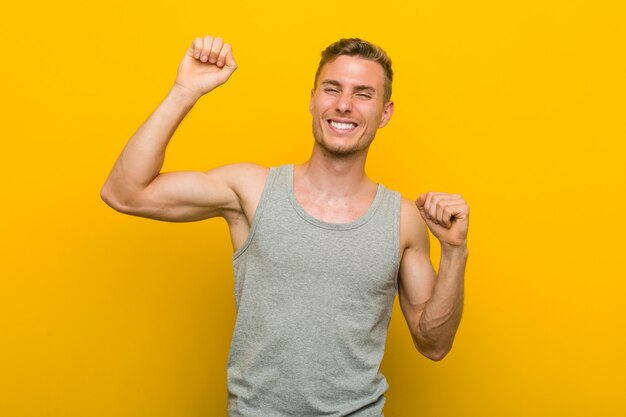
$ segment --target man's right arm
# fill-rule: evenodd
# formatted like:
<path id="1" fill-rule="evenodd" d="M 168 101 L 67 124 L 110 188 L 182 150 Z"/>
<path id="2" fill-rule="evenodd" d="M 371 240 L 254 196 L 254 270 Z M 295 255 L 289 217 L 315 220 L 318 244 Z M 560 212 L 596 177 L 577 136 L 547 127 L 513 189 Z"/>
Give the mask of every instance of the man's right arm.
<path id="1" fill-rule="evenodd" d="M 207 36 L 194 40 L 181 62 L 175 83 L 164 100 L 153 113 L 140 127 L 129 141 L 117 160 L 101 191 L 101 198 L 113 208 L 123 213 L 160 220 L 180 222 L 200 220 L 218 216 L 227 218 L 231 212 L 234 216 L 243 212 L 241 197 L 256 192 L 245 187 L 259 188 L 255 181 L 244 181 L 253 178 L 263 179 L 266 168 L 251 164 L 232 164 L 206 171 L 185 171 L 161 173 L 166 148 L 176 128 L 200 97 L 227 81 L 237 66 L 232 55 L 231 48 L 220 39 Z"/>

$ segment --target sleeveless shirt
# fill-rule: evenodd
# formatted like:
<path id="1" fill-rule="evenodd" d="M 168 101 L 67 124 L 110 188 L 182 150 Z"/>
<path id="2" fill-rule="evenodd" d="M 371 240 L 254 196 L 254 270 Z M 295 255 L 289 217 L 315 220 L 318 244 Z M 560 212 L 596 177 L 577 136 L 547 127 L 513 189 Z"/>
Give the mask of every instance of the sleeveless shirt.
<path id="1" fill-rule="evenodd" d="M 388 384 L 380 370 L 393 304 L 397 290 L 397 276 L 400 260 L 400 194 L 379 184 L 375 198 L 365 215 L 349 223 L 328 223 L 313 217 L 300 206 L 293 191 L 293 164 L 271 167 L 247 239 L 233 255 L 237 315 L 227 363 L 228 411 L 230 417 L 249 416 L 381 416 Z"/>

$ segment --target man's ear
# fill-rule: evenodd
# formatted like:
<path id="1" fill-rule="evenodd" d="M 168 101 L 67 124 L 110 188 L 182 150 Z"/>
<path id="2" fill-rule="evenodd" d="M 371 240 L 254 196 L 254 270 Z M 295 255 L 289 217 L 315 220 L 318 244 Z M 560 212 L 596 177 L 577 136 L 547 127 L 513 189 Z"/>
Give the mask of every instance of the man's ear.
<path id="1" fill-rule="evenodd" d="M 313 98 L 315 91 L 315 89 L 311 89 L 310 101 L 309 106 L 309 111 L 312 115 L 313 102 Z"/>
<path id="2" fill-rule="evenodd" d="M 394 111 L 394 104 L 391 100 L 384 104 L 384 106 L 383 113 L 378 127 L 381 128 L 385 126 L 389 121 Z"/>

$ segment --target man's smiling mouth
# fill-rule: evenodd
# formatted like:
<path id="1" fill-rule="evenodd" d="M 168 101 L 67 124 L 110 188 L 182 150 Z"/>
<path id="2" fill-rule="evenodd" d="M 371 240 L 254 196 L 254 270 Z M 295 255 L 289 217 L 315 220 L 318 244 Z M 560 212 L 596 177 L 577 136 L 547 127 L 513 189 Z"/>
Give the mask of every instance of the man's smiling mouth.
<path id="1" fill-rule="evenodd" d="M 358 126 L 356 123 L 352 122 L 341 122 L 333 120 L 327 120 L 327 123 L 335 130 L 342 132 L 346 132 L 351 130 L 357 127 Z"/>

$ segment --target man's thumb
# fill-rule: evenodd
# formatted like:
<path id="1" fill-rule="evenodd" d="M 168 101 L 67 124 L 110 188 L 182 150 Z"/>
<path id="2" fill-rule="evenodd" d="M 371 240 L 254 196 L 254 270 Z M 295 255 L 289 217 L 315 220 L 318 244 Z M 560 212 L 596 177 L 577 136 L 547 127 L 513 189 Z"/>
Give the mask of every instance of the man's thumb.
<path id="1" fill-rule="evenodd" d="M 233 68 L 233 69 L 237 67 L 237 65 L 232 54 L 232 51 L 230 51 L 226 54 L 225 61 L 226 66 Z"/>
<path id="2" fill-rule="evenodd" d="M 418 208 L 422 208 L 423 207 L 426 200 L 426 195 L 425 193 L 421 193 L 415 203 Z"/>

